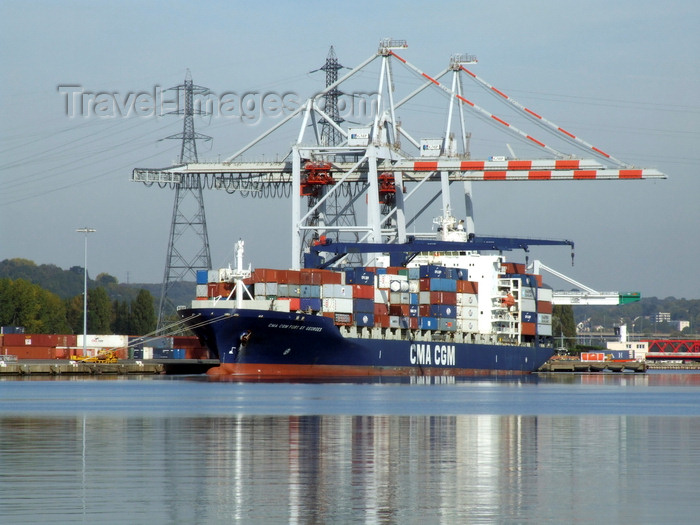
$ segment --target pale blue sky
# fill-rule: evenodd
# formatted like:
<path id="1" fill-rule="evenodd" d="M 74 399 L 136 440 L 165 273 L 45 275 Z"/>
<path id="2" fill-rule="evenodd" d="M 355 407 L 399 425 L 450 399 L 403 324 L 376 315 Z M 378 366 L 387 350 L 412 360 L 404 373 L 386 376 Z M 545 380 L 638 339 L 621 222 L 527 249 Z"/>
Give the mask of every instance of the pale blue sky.
<path id="1" fill-rule="evenodd" d="M 401 55 L 430 74 L 442 70 L 453 52 L 477 54 L 476 73 L 520 102 L 609 153 L 634 165 L 661 169 L 670 179 L 661 181 L 606 182 L 477 183 L 474 187 L 477 231 L 482 233 L 572 239 L 577 243 L 576 264 L 572 269 L 567 250 L 545 250 L 532 255 L 598 290 L 637 290 L 646 296 L 700 298 L 700 281 L 695 268 L 700 257 L 700 58 L 700 5 L 695 1 L 591 1 L 393 2 L 110 2 L 66 1 L 24 2 L 5 0 L 0 6 L 0 66 L 4 80 L 0 110 L 0 259 L 21 257 L 66 268 L 83 263 L 83 237 L 74 230 L 86 225 L 99 230 L 89 238 L 89 267 L 92 277 L 103 271 L 130 282 L 161 282 L 172 210 L 173 192 L 129 182 L 133 167 L 162 167 L 173 163 L 179 152 L 178 142 L 159 140 L 182 130 L 176 117 L 68 118 L 59 85 L 79 85 L 86 91 L 128 94 L 178 85 L 189 67 L 195 82 L 217 92 L 298 93 L 301 100 L 324 84 L 324 75 L 307 73 L 321 66 L 332 44 L 342 64 L 353 67 L 374 53 L 381 37 L 405 38 L 410 45 Z M 289 201 L 243 199 L 212 190 L 205 195 L 213 265 L 227 265 L 239 236 L 247 241 L 247 256 L 258 267 L 289 266 Z M 200 158 L 223 159 L 278 120 L 266 117 L 254 125 L 220 117 L 196 120 L 197 131 L 215 137 L 211 145 L 200 144 Z M 418 135 L 439 136 L 444 125 L 445 98 L 434 96 L 403 117 Z M 520 143 L 482 130 L 474 123 L 472 156 L 507 155 L 506 142 L 524 156 Z M 255 152 L 269 159 L 286 152 L 298 128 L 297 124 Z M 482 104 L 495 114 L 503 112 L 499 103 L 488 97 Z M 374 88 L 376 79 L 368 73 L 357 81 Z M 413 78 L 405 70 L 397 71 L 397 83 Z"/>

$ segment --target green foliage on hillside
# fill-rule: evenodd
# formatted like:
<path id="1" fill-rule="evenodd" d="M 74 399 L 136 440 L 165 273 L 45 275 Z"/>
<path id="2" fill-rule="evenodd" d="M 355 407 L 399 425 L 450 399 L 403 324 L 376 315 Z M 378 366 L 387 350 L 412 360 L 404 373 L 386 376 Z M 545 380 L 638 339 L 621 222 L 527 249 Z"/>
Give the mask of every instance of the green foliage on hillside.
<path id="1" fill-rule="evenodd" d="M 83 304 L 84 268 L 74 267 L 66 271 L 52 265 L 37 265 L 31 261 L 20 259 L 0 261 L 0 326 L 23 326 L 27 333 L 71 333 L 78 334 L 83 332 Z M 87 333 L 100 334 L 142 335 L 152 332 L 156 325 L 156 308 L 154 296 L 147 290 L 133 286 L 119 284 L 116 278 L 107 274 L 99 274 L 95 280 L 88 283 L 87 320 Z"/>
<path id="2" fill-rule="evenodd" d="M 614 326 L 626 324 L 628 328 L 628 333 L 643 337 L 650 337 L 655 334 L 660 334 L 671 337 L 683 337 L 698 334 L 700 330 L 700 300 L 677 299 L 673 297 L 662 299 L 652 297 L 644 298 L 638 302 L 615 306 L 576 306 L 574 310 L 577 323 L 582 323 L 592 332 L 600 331 L 611 332 Z M 656 315 L 661 312 L 669 313 L 672 323 L 664 322 L 656 322 Z M 689 321 L 689 326 L 678 332 L 676 321 Z"/>

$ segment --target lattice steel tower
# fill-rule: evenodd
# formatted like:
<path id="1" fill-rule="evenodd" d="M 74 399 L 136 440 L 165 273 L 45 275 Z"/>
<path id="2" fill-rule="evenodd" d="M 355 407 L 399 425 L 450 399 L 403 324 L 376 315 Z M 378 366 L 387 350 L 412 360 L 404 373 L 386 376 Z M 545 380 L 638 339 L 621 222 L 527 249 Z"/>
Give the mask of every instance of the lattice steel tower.
<path id="1" fill-rule="evenodd" d="M 354 208 L 351 198 L 350 191 L 343 197 L 349 197 L 345 199 L 336 192 L 327 202 L 325 208 L 325 224 L 345 226 L 357 226 Z M 326 75 L 326 88 L 338 81 L 338 70 L 345 68 L 339 62 L 332 45 L 331 46 L 324 65 L 317 70 L 324 71 Z M 340 115 L 338 107 L 338 98 L 342 94 L 336 87 L 326 93 L 324 97 L 324 112 L 336 124 L 341 124 L 344 120 Z M 341 133 L 324 118 L 319 121 L 321 126 L 320 141 L 322 146 L 337 146 L 341 144 L 343 139 Z M 322 219 L 317 212 L 308 221 L 309 225 L 318 225 L 322 227 Z M 359 256 L 350 255 L 345 259 L 349 262 L 359 260 Z M 359 241 L 359 236 L 355 233 L 350 233 L 354 241 Z M 340 240 L 339 233 L 335 232 L 332 236 L 336 241 Z M 308 244 L 309 240 L 306 234 L 303 243 Z"/>
<path id="2" fill-rule="evenodd" d="M 175 313 L 175 306 L 169 298 L 169 293 L 172 289 L 174 283 L 182 281 L 189 275 L 196 281 L 196 270 L 212 268 L 205 213 L 202 182 L 199 174 L 185 176 L 179 184 L 175 184 L 175 195 L 166 262 L 158 313 L 158 331 L 166 325 L 167 318 Z M 194 94 L 208 94 L 208 89 L 194 84 L 188 68 L 184 83 L 169 89 L 177 90 L 178 110 L 169 113 L 183 115 L 183 132 L 165 138 L 170 139 L 178 139 L 182 141 L 179 159 L 180 165 L 198 161 L 196 140 L 210 141 L 211 137 L 195 132 L 193 118 L 195 114 L 203 114 L 202 110 L 194 108 Z"/>

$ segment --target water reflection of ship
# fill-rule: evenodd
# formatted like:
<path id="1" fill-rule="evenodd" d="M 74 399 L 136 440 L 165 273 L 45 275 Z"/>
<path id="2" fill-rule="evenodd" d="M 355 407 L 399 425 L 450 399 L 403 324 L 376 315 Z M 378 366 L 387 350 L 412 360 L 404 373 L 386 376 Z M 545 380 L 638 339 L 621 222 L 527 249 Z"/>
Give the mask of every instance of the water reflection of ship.
<path id="1" fill-rule="evenodd" d="M 234 476 L 236 503 L 232 502 L 232 516 L 246 517 L 246 510 L 274 501 L 278 512 L 286 507 L 289 515 L 270 515 L 269 518 L 327 522 L 350 517 L 372 522 L 410 522 L 415 516 L 406 514 L 404 509 L 416 509 L 424 499 L 426 509 L 439 509 L 440 514 L 454 519 L 482 513 L 485 507 L 497 509 L 508 494 L 521 492 L 523 472 L 533 468 L 537 460 L 537 416 L 343 416 L 251 416 L 228 420 L 218 441 L 226 445 L 215 465 Z M 231 497 L 223 493 L 219 497 Z"/>

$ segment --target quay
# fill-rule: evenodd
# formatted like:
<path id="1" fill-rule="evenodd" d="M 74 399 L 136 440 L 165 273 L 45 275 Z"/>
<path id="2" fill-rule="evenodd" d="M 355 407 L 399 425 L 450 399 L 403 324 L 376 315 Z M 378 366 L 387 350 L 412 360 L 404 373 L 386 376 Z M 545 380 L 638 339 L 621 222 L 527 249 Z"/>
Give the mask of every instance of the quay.
<path id="1" fill-rule="evenodd" d="M 218 360 L 206 359 L 167 359 L 131 360 L 120 360 L 115 363 L 107 363 L 85 362 L 65 360 L 21 360 L 13 362 L 0 362 L 0 378 L 8 376 L 30 376 L 34 375 L 45 376 L 74 375 L 92 376 L 105 375 L 113 375 L 124 376 L 128 375 L 191 374 L 197 374 L 204 373 L 209 368 L 218 364 Z"/>
<path id="2" fill-rule="evenodd" d="M 591 361 L 569 360 L 550 360 L 537 370 L 540 372 L 573 372 L 584 373 L 615 372 L 619 373 L 624 372 L 645 373 L 647 369 L 647 363 L 642 361 L 614 362 L 616 361 Z"/>

